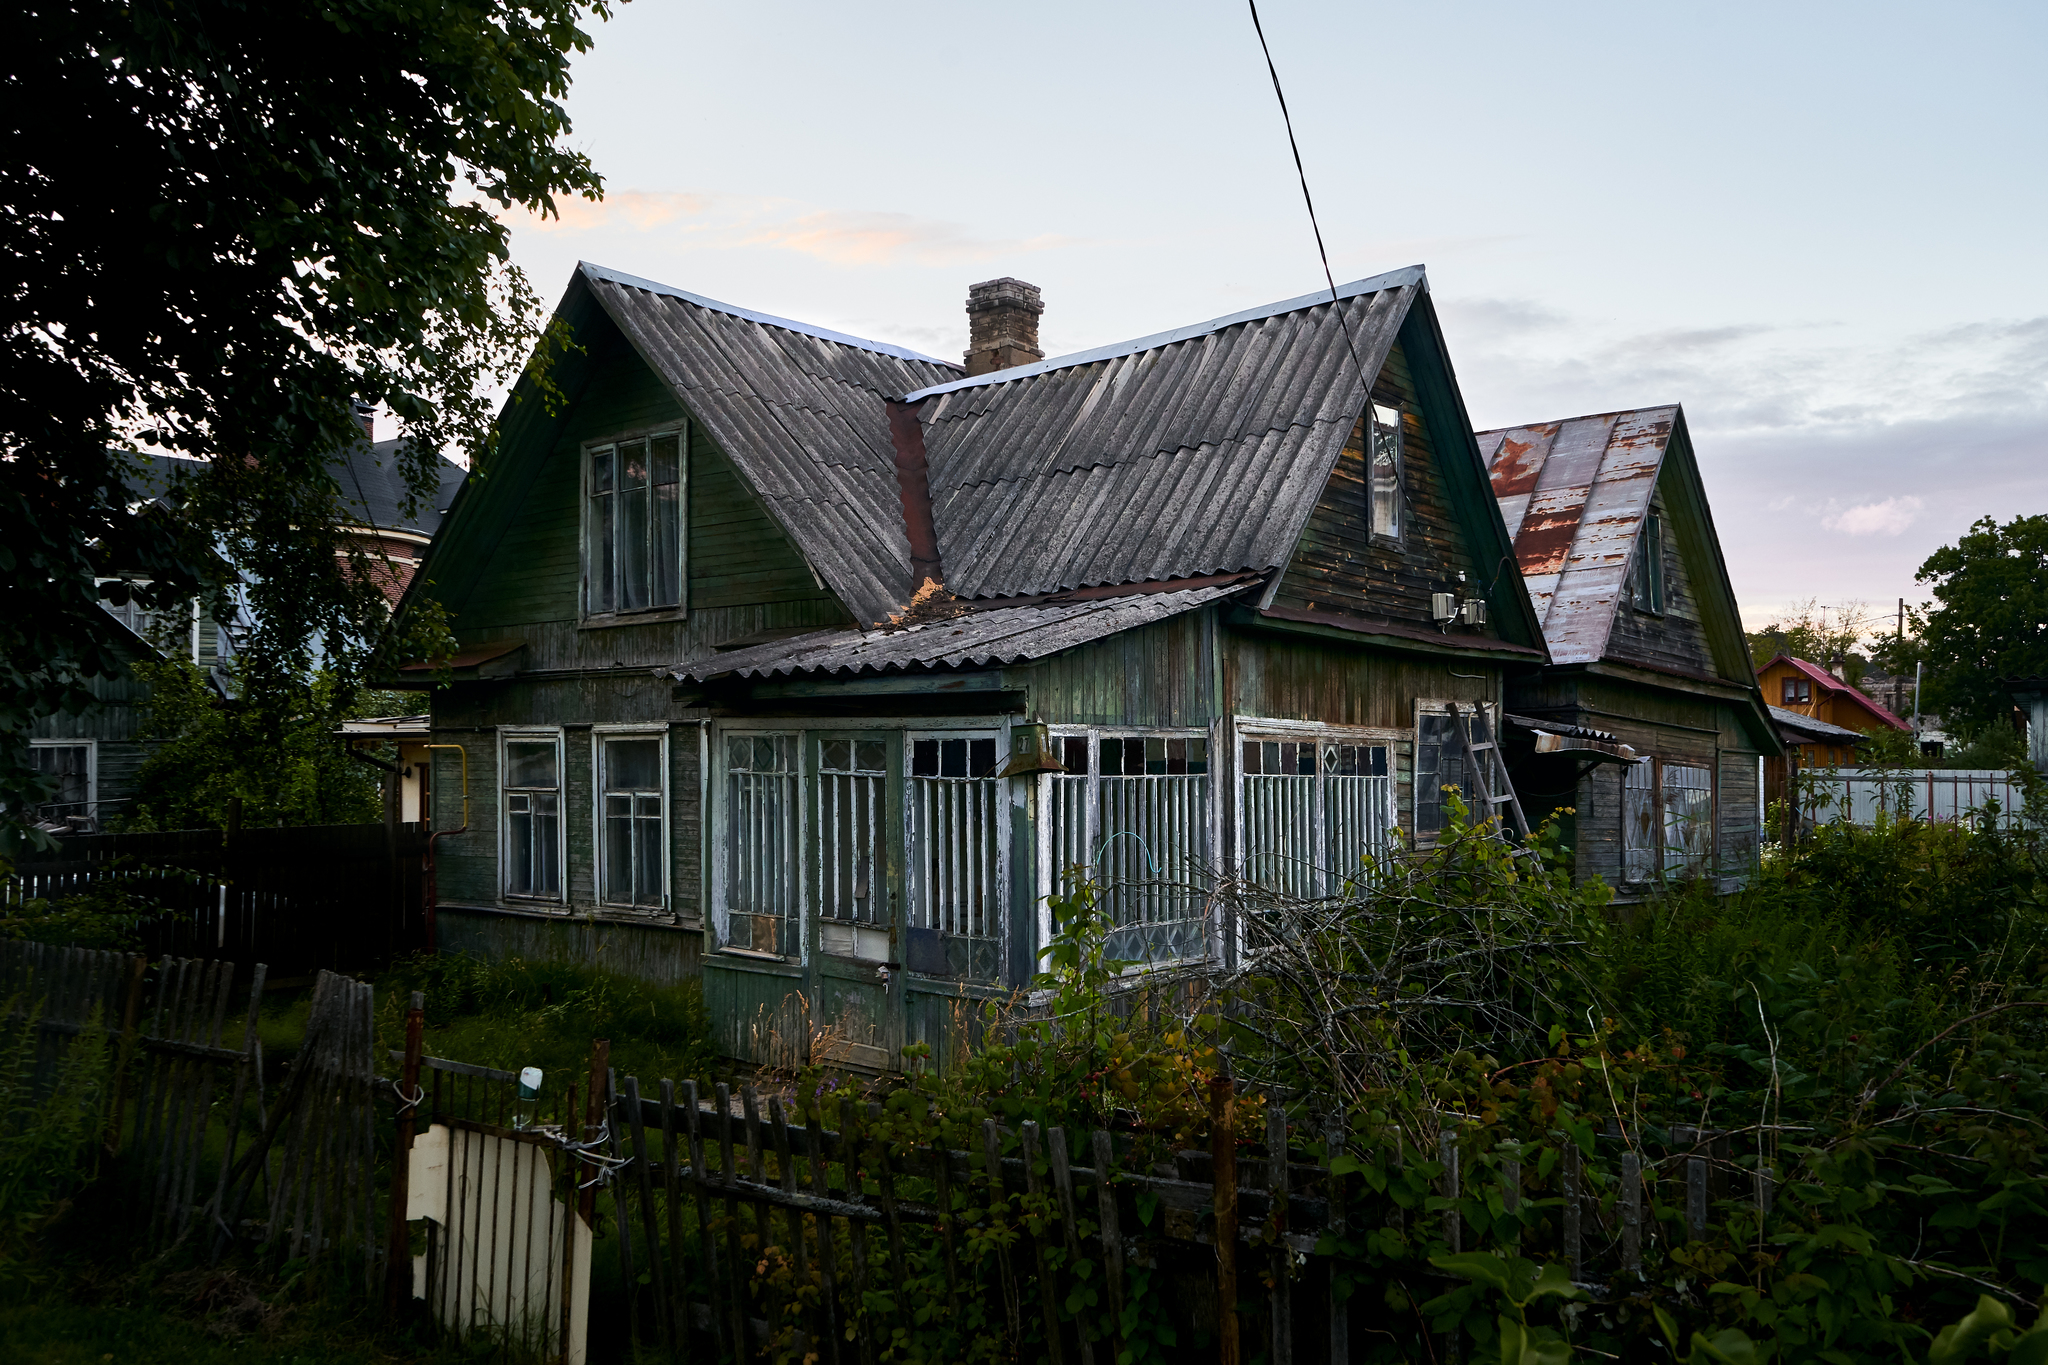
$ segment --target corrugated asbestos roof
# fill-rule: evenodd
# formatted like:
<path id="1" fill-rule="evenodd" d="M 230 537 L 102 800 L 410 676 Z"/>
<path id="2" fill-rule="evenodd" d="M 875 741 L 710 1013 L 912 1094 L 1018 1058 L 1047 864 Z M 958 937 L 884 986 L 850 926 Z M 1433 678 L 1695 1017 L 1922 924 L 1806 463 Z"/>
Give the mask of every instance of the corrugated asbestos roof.
<path id="1" fill-rule="evenodd" d="M 933 509 L 947 588 L 964 599 L 1029 595 L 1090 586 L 1275 568 L 1289 555 L 1366 400 L 1364 376 L 1377 375 L 1415 298 L 1428 288 L 1420 266 L 1340 287 L 1338 300 L 1310 295 L 1147 338 L 932 387 L 919 394 Z M 1337 319 L 1341 308 L 1356 363 Z"/>
<path id="2" fill-rule="evenodd" d="M 1772 720 L 1783 730 L 1787 730 L 1816 739 L 1858 744 L 1867 738 L 1862 732 L 1821 721 L 1803 714 L 1767 704 L 1767 709 Z"/>
<path id="3" fill-rule="evenodd" d="M 859 620 L 881 621 L 909 599 L 912 572 L 884 399 L 957 376 L 959 367 L 905 350 L 746 310 L 585 263 L 578 267 L 598 300 L 647 362 L 681 397 L 834 593 Z"/>
<path id="4" fill-rule="evenodd" d="M 1637 535 L 1647 512 L 1678 413 L 1676 405 L 1603 414 L 1480 433 L 1476 437 L 1505 521 L 1514 539 L 1516 557 L 1555 663 L 1584 663 L 1601 659 L 1625 584 Z"/>
<path id="5" fill-rule="evenodd" d="M 1056 601 L 976 610 L 957 616 L 897 628 L 828 631 L 749 647 L 713 658 L 657 670 L 658 675 L 695 683 L 730 674 L 745 678 L 771 678 L 784 675 L 889 673 L 918 669 L 999 666 L 1047 657 L 1066 649 L 1179 614 L 1247 589 L 1248 583 L 1235 582 L 1176 591 L 1139 593 L 1075 602 Z"/>

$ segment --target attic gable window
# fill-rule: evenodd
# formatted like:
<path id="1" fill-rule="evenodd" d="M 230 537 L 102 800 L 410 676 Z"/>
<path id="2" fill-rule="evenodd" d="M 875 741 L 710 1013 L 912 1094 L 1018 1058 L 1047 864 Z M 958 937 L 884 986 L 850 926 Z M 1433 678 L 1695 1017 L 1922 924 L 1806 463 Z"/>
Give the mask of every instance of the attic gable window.
<path id="1" fill-rule="evenodd" d="M 587 497 L 584 576 L 586 616 L 601 616 L 679 608 L 683 603 L 684 431 L 670 430 L 586 447 L 585 466 Z"/>
<path id="2" fill-rule="evenodd" d="M 1368 470 L 1370 530 L 1374 538 L 1399 542 L 1403 534 L 1403 463 L 1401 413 L 1398 409 L 1374 403 L 1368 409 L 1370 466 Z"/>
<path id="3" fill-rule="evenodd" d="M 1800 704 L 1810 704 L 1812 700 L 1811 680 L 1803 677 L 1785 677 L 1783 681 L 1783 705 L 1790 706 Z"/>
<path id="4" fill-rule="evenodd" d="M 1632 601 L 1637 610 L 1660 615 L 1664 610 L 1664 592 L 1662 556 L 1661 517 L 1651 511 L 1645 517 L 1639 538 L 1637 555 L 1632 574 Z"/>

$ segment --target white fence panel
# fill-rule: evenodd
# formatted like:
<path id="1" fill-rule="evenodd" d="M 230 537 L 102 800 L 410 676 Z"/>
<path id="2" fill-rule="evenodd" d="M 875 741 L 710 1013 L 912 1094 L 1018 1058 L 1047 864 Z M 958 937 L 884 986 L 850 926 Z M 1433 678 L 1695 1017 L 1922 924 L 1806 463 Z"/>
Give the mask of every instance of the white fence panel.
<path id="1" fill-rule="evenodd" d="M 2008 828 L 2019 826 L 2024 794 L 2015 775 L 2002 770 L 1922 769 L 1889 770 L 1846 768 L 1835 770 L 1809 770 L 1801 773 L 1802 809 L 1821 822 L 1839 819 L 1861 827 L 1874 824 L 1880 811 L 1895 817 L 1948 822 L 1972 819 L 1993 799 L 1999 804 L 2001 825 Z"/>

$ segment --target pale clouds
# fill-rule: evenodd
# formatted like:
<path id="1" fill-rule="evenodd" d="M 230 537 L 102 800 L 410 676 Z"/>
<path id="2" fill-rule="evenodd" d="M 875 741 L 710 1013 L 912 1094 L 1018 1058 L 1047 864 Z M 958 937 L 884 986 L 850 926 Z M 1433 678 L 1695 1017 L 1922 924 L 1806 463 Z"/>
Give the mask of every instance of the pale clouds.
<path id="1" fill-rule="evenodd" d="M 1917 496 L 1907 495 L 1861 504 L 1827 516 L 1821 523 L 1828 529 L 1856 536 L 1878 535 L 1898 536 L 1915 520 L 1925 503 Z"/>
<path id="2" fill-rule="evenodd" d="M 1083 239 L 1052 234 L 1021 238 L 979 236 L 960 224 L 898 212 L 827 208 L 790 199 L 711 193 L 679 193 L 626 190 L 597 201 L 563 201 L 556 218 L 522 215 L 521 227 L 548 236 L 601 235 L 609 249 L 619 249 L 621 236 L 658 233 L 665 251 L 779 249 L 841 265 L 871 267 L 901 264 L 940 266 L 971 264 L 1080 244 Z"/>

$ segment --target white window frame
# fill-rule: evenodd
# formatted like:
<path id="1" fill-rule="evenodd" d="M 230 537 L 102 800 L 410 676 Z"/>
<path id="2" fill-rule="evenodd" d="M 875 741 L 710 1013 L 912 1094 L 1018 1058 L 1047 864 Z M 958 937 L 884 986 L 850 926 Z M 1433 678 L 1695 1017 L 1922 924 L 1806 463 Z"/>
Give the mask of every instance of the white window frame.
<path id="1" fill-rule="evenodd" d="M 1623 767 L 1619 775 L 1619 805 L 1620 847 L 1619 880 L 1625 886 L 1645 886 L 1656 881 L 1661 868 L 1662 856 L 1662 807 L 1656 757 L 1643 756 L 1630 765 Z M 1636 785 L 1633 790 L 1648 792 L 1648 843 L 1631 843 L 1630 779 L 1633 774 L 1645 774 L 1648 781 Z M 1639 876 L 1631 872 L 1632 854 L 1647 857 L 1647 869 Z"/>
<path id="2" fill-rule="evenodd" d="M 1498 792 L 1504 789 L 1500 780 L 1505 774 L 1504 758 L 1498 746 L 1501 723 L 1501 709 L 1496 703 L 1445 699 L 1418 699 L 1415 705 L 1415 725 L 1410 737 L 1413 744 L 1410 778 L 1409 827 L 1417 847 L 1432 845 L 1442 829 L 1423 830 L 1420 825 L 1422 782 L 1422 721 L 1424 717 L 1447 717 L 1452 704 L 1459 706 L 1461 720 L 1468 725 L 1475 709 L 1486 713 L 1488 732 L 1494 742 L 1491 786 Z M 1505 806 L 1482 810 L 1475 808 L 1467 813 L 1474 820 L 1489 818 L 1506 823 Z M 1462 746 L 1458 747 L 1457 758 L 1463 762 Z"/>
<path id="3" fill-rule="evenodd" d="M 686 618 L 689 606 L 690 423 L 685 419 L 583 442 L 578 448 L 580 505 L 579 518 L 579 584 L 581 619 L 586 626 Z M 595 532 L 592 457 L 599 452 L 633 442 L 649 442 L 670 434 L 678 439 L 677 550 L 678 602 L 628 609 L 615 605 L 607 610 L 596 605 L 594 547 Z"/>
<path id="4" fill-rule="evenodd" d="M 86 752 L 86 794 L 83 815 L 97 820 L 98 812 L 97 738 L 40 738 L 29 740 L 30 750 L 43 749 L 84 748 Z M 62 804 L 69 805 L 82 803 L 51 803 L 38 804 L 37 818 L 41 819 L 40 810 L 42 805 Z"/>
<path id="5" fill-rule="evenodd" d="M 593 867 L 596 904 L 610 912 L 640 915 L 671 914 L 673 901 L 669 730 L 666 724 L 593 724 L 591 740 Z M 657 739 L 659 743 L 659 791 L 662 902 L 657 908 L 611 898 L 611 874 L 605 830 L 607 787 L 604 752 L 607 739 Z"/>
<path id="6" fill-rule="evenodd" d="M 1399 405 L 1387 406 L 1369 398 L 1362 420 L 1365 426 L 1364 479 L 1369 536 L 1372 540 L 1396 547 L 1404 547 L 1408 518 L 1406 501 L 1404 408 Z M 1383 431 L 1391 432 L 1394 453 L 1393 466 L 1393 527 L 1384 527 L 1376 513 L 1377 500 L 1375 487 L 1378 434 Z"/>
<path id="7" fill-rule="evenodd" d="M 1060 725 L 1049 727 L 1049 741 L 1055 757 L 1063 753 L 1063 740 L 1084 737 L 1090 744 L 1088 782 L 1082 793 L 1082 814 L 1087 827 L 1082 839 L 1083 866 L 1092 866 L 1102 853 L 1101 744 L 1102 739 L 1201 739 L 1206 743 L 1208 784 L 1201 816 L 1204 865 L 1189 868 L 1190 876 L 1209 877 L 1220 860 L 1221 795 L 1225 778 L 1232 771 L 1222 750 L 1228 727 L 1151 727 L 1131 725 Z M 1041 887 L 1039 945 L 1051 942 L 1053 929 L 1047 895 L 1061 891 L 1064 869 L 1074 861 L 1055 845 L 1056 804 L 1060 799 L 1059 774 L 1046 774 L 1041 789 L 1038 852 Z M 1154 970 L 1178 963 L 1205 960 L 1219 950 L 1220 944 L 1214 925 L 1204 927 L 1201 957 L 1162 958 L 1145 962 L 1138 970 Z"/>
<path id="8" fill-rule="evenodd" d="M 558 726 L 499 726 L 496 737 L 496 771 L 499 838 L 498 897 L 505 903 L 524 906 L 567 905 L 571 881 L 567 847 L 567 835 L 570 819 L 564 730 Z M 507 752 L 510 743 L 548 742 L 554 745 L 557 809 L 555 842 L 558 874 L 558 889 L 552 894 L 516 893 L 509 889 L 512 824 L 509 795 L 516 791 L 539 790 L 508 787 L 509 767 Z"/>
<path id="9" fill-rule="evenodd" d="M 1716 765 L 1712 762 L 1668 760 L 1659 759 L 1656 780 L 1659 871 L 1667 879 L 1686 876 L 1706 877 L 1713 871 L 1718 841 L 1719 787 Z M 1693 827 L 1704 832 L 1706 845 L 1695 856 L 1687 851 L 1671 798 L 1672 786 L 1668 779 L 1672 768 L 1702 774 L 1706 779 L 1703 785 L 1687 785 L 1677 790 L 1705 792 L 1706 809 L 1703 823 Z M 1674 857 L 1682 865 L 1673 869 Z M 1674 832 L 1680 841 L 1674 843 Z"/>
<path id="10" fill-rule="evenodd" d="M 1009 782 L 998 775 L 1010 757 L 1007 726 L 981 725 L 963 728 L 905 728 L 902 732 L 902 780 L 904 899 L 896 923 L 901 935 L 903 962 L 910 963 L 910 932 L 917 929 L 948 933 L 946 925 L 919 923 L 930 888 L 924 883 L 920 820 L 930 818 L 919 798 L 919 781 L 984 783 L 992 855 L 985 870 L 984 934 L 951 936 L 993 942 L 996 958 L 995 972 L 984 976 L 948 974 L 942 978 L 995 986 L 1007 979 L 1012 878 Z M 915 745 L 922 740 L 963 740 L 969 743 L 970 762 L 965 778 L 915 774 Z M 975 774 L 972 767 L 972 743 L 980 739 L 993 744 L 992 768 L 988 774 Z M 974 869 L 956 862 L 951 872 L 941 874 L 957 883 L 974 875 Z"/>
<path id="11" fill-rule="evenodd" d="M 1400 823 L 1398 792 L 1399 746 L 1413 737 L 1395 729 L 1279 720 L 1253 717 L 1237 718 L 1230 753 L 1230 773 L 1236 788 L 1234 851 L 1240 875 L 1250 880 L 1252 874 L 1248 812 L 1247 780 L 1256 775 L 1247 772 L 1242 750 L 1245 744 L 1273 742 L 1314 745 L 1316 769 L 1312 783 L 1306 833 L 1317 851 L 1306 878 L 1305 894 L 1311 898 L 1335 894 L 1342 888 L 1330 885 L 1335 869 L 1323 865 L 1329 861 L 1329 774 L 1324 763 L 1324 746 L 1348 746 L 1386 749 L 1386 811 L 1380 846 L 1389 852 Z"/>
<path id="12" fill-rule="evenodd" d="M 711 893 L 708 919 L 716 951 L 738 957 L 789 963 L 808 963 L 810 946 L 807 881 L 803 854 L 809 833 L 809 816 L 804 808 L 809 774 L 807 754 L 811 731 L 831 727 L 798 723 L 780 725 L 756 723 L 709 727 L 709 789 L 711 797 L 707 857 Z M 789 954 L 732 945 L 731 939 L 731 890 L 729 870 L 732 810 L 728 744 L 733 738 L 784 737 L 794 746 L 795 762 L 790 774 L 793 820 L 789 830 L 789 919 L 797 952 Z"/>

